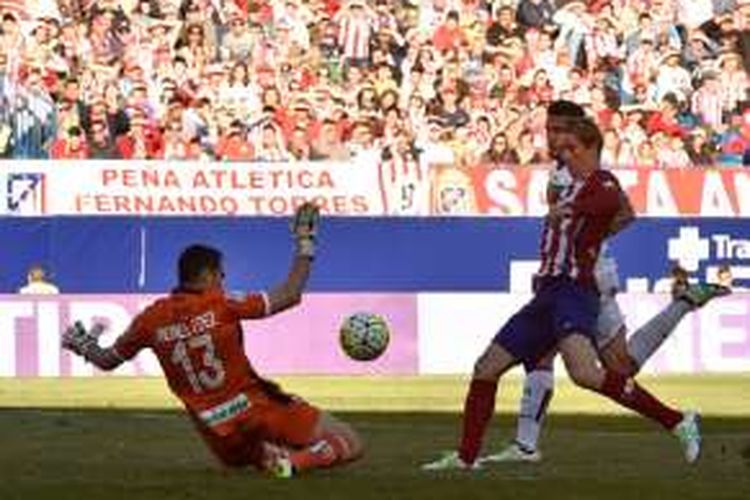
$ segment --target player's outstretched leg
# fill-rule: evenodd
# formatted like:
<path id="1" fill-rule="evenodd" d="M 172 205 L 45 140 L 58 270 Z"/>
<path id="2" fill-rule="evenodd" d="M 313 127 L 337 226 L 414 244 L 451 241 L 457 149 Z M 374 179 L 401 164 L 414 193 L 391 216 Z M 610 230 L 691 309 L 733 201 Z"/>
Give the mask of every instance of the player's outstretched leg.
<path id="1" fill-rule="evenodd" d="M 571 334 L 560 342 L 560 351 L 571 379 L 578 385 L 604 395 L 618 403 L 658 423 L 677 436 L 682 446 L 685 458 L 691 464 L 699 458 L 701 447 L 701 437 L 697 415 L 689 412 L 683 414 L 667 406 L 652 395 L 631 378 L 613 371 L 602 369 L 597 363 L 596 353 L 588 338 L 579 334 Z"/>
<path id="2" fill-rule="evenodd" d="M 458 469 L 469 470 L 479 468 L 477 460 L 486 428 L 494 412 L 497 388 L 500 376 L 515 363 L 515 358 L 505 349 L 493 341 L 475 364 L 473 375 L 465 401 L 463 415 L 463 429 L 460 445 L 457 451 L 445 453 L 439 459 L 422 465 L 422 470 L 431 471 Z"/>
<path id="3" fill-rule="evenodd" d="M 674 331 L 679 323 L 688 313 L 704 306 L 714 298 L 725 296 L 731 294 L 731 288 L 723 284 L 705 283 L 689 284 L 687 278 L 687 272 L 677 266 L 673 271 L 674 282 L 672 288 L 673 301 L 663 310 L 637 330 L 628 338 L 627 350 L 636 367 L 636 373 L 660 347 Z M 728 273 L 728 269 L 723 272 Z"/>
<path id="4" fill-rule="evenodd" d="M 321 412 L 312 441 L 309 445 L 301 449 L 289 451 L 288 455 L 292 468 L 297 472 L 309 469 L 333 467 L 354 461 L 362 456 L 364 449 L 361 439 L 351 426 L 326 412 Z"/>

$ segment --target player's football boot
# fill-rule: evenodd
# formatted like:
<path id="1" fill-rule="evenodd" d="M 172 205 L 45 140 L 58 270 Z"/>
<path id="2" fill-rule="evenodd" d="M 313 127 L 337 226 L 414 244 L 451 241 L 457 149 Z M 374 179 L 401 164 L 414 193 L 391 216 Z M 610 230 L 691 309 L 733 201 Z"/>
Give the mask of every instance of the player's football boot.
<path id="1" fill-rule="evenodd" d="M 696 462 L 700 456 L 702 439 L 700 431 L 700 416 L 694 412 L 685 412 L 684 416 L 681 422 L 676 425 L 673 431 L 681 443 L 686 461 L 691 464 Z"/>
<path id="2" fill-rule="evenodd" d="M 671 271 L 672 282 L 671 289 L 672 296 L 676 299 L 688 288 L 689 284 L 689 275 L 687 271 L 679 265 L 675 265 Z"/>
<path id="3" fill-rule="evenodd" d="M 683 300 L 689 304 L 695 309 L 701 308 L 714 298 L 725 296 L 732 293 L 731 288 L 722 283 L 727 283 L 727 278 L 723 278 L 719 284 L 711 283 L 705 283 L 689 284 L 687 272 L 678 266 L 673 269 L 672 273 L 673 277 L 672 293 L 674 300 Z M 728 269 L 723 271 L 728 274 Z M 731 274 L 729 280 L 731 283 Z"/>
<path id="4" fill-rule="evenodd" d="M 701 308 L 714 298 L 726 296 L 732 293 L 731 288 L 722 285 L 711 283 L 700 283 L 689 285 L 674 298 L 683 300 L 689 303 L 695 309 Z"/>
<path id="5" fill-rule="evenodd" d="M 476 462 L 473 464 L 468 464 L 461 459 L 456 451 L 449 452 L 444 452 L 440 459 L 424 464 L 420 468 L 425 471 L 457 470 L 475 470 L 480 468 L 480 464 Z"/>
<path id="6" fill-rule="evenodd" d="M 541 453 L 537 450 L 531 450 L 523 446 L 516 442 L 513 442 L 498 453 L 485 456 L 479 460 L 479 463 L 483 465 L 489 463 L 518 462 L 537 463 L 541 461 L 542 457 Z"/>

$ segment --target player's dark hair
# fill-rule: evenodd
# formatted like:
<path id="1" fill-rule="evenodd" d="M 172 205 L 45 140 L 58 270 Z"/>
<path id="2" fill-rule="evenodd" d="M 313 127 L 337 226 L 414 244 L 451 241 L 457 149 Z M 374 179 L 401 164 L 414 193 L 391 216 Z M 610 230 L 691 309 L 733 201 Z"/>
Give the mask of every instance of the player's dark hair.
<path id="1" fill-rule="evenodd" d="M 180 286 L 196 281 L 205 270 L 214 271 L 221 270 L 223 257 L 221 252 L 215 248 L 199 244 L 194 244 L 184 249 L 179 257 L 178 266 L 178 278 Z"/>
<path id="2" fill-rule="evenodd" d="M 593 120 L 589 118 L 584 118 L 570 123 L 570 130 L 573 135 L 580 140 L 583 145 L 587 148 L 594 147 L 599 155 L 600 155 L 603 148 L 603 136 L 599 128 Z"/>
<path id="3" fill-rule="evenodd" d="M 547 110 L 548 117 L 575 118 L 585 118 L 585 110 L 578 104 L 574 102 L 566 100 L 557 100 L 550 103 Z"/>

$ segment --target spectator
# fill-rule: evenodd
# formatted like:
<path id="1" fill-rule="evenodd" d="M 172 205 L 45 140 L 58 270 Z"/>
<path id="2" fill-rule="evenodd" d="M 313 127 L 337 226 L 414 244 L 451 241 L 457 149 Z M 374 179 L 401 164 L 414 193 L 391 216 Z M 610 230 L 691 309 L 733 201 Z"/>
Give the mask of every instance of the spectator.
<path id="1" fill-rule="evenodd" d="M 226 61 L 241 61 L 249 59 L 254 51 L 257 35 L 253 35 L 250 30 L 247 21 L 240 12 L 234 11 L 228 18 L 229 29 L 222 39 L 220 48 L 222 59 Z"/>
<path id="2" fill-rule="evenodd" d="M 12 158 L 42 158 L 70 154 L 80 157 L 87 148 L 92 158 L 227 158 L 227 144 L 238 146 L 242 161 L 289 159 L 288 145 L 300 158 L 323 159 L 378 155 L 403 127 L 425 150 L 421 157 L 462 162 L 488 149 L 492 138 L 503 132 L 513 152 L 524 130 L 530 134 L 530 146 L 522 157 L 546 162 L 543 134 L 529 123 L 549 99 L 570 98 L 584 105 L 603 128 L 617 131 L 618 144 L 608 160 L 617 164 L 656 163 L 653 144 L 645 144 L 647 132 L 688 140 L 688 155 L 708 160 L 692 151 L 692 131 L 700 127 L 717 147 L 712 160 L 736 164 L 747 139 L 739 125 L 748 90 L 749 7 L 740 1 L 696 0 L 561 1 L 533 0 L 501 2 L 430 0 L 417 5 L 379 0 L 334 1 L 310 4 L 293 0 L 221 1 L 199 0 L 137 0 L 126 2 L 98 0 L 83 15 L 62 1 L 59 19 L 26 19 L 3 13 L 0 18 L 0 156 Z M 73 126 L 85 132 L 84 148 L 72 154 L 66 147 Z M 680 162 L 684 157 L 677 142 L 664 139 L 662 146 Z M 662 101 L 670 94 L 682 104 L 672 118 Z M 244 138 L 228 140 L 232 122 L 242 123 Z"/>
<path id="3" fill-rule="evenodd" d="M 317 159 L 335 161 L 347 161 L 351 156 L 344 146 L 341 140 L 340 132 L 335 121 L 328 119 L 322 123 L 320 134 L 313 149 L 312 158 Z"/>
<path id="4" fill-rule="evenodd" d="M 703 75 L 700 85 L 692 97 L 691 108 L 693 112 L 703 124 L 715 128 L 721 125 L 724 119 L 724 107 L 725 105 L 724 92 L 715 72 L 708 72 Z"/>
<path id="5" fill-rule="evenodd" d="M 116 159 L 120 158 L 119 152 L 116 148 L 105 121 L 97 120 L 91 123 L 90 128 L 89 148 L 90 154 L 90 158 L 97 159 Z"/>
<path id="6" fill-rule="evenodd" d="M 515 153 L 518 158 L 518 166 L 529 166 L 535 163 L 538 163 L 541 158 L 541 154 L 534 146 L 532 133 L 527 129 L 522 131 L 518 137 L 518 141 L 515 149 Z"/>
<path id="7" fill-rule="evenodd" d="M 286 149 L 284 143 L 283 135 L 279 129 L 274 123 L 270 122 L 263 125 L 258 138 L 255 143 L 255 161 L 276 162 L 289 161 L 290 155 Z"/>
<path id="8" fill-rule="evenodd" d="M 662 56 L 659 65 L 654 91 L 656 100 L 660 100 L 666 95 L 671 93 L 680 98 L 685 98 L 690 95 L 691 89 L 691 79 L 690 75 L 685 68 L 681 66 L 681 54 L 675 50 L 668 50 Z"/>
<path id="9" fill-rule="evenodd" d="M 449 126 L 454 127 L 464 126 L 469 123 L 470 118 L 467 112 L 462 106 L 463 99 L 459 97 L 457 88 L 447 85 L 439 91 L 439 108 L 438 115 L 443 122 Z"/>
<path id="10" fill-rule="evenodd" d="M 517 18 L 518 23 L 526 29 L 531 28 L 541 29 L 547 25 L 552 24 L 552 17 L 554 13 L 554 9 L 549 0 L 521 0 L 518 5 Z"/>
<path id="11" fill-rule="evenodd" d="M 717 65 L 720 71 L 720 85 L 723 90 L 724 111 L 736 115 L 738 104 L 742 101 L 746 99 L 748 90 L 750 87 L 750 75 L 749 77 L 747 71 L 742 65 L 742 60 L 741 55 L 737 52 L 729 49 L 718 56 Z"/>
<path id="12" fill-rule="evenodd" d="M 509 148 L 507 136 L 503 133 L 498 133 L 493 137 L 487 150 L 483 153 L 480 161 L 482 164 L 495 165 L 514 165 L 520 163 L 517 153 Z"/>
<path id="13" fill-rule="evenodd" d="M 511 38 L 516 38 L 520 39 L 523 35 L 521 28 L 515 23 L 515 10 L 510 5 L 503 5 L 498 9 L 496 19 L 492 22 L 487 30 L 486 37 L 486 45 L 485 50 L 490 54 L 496 53 L 496 49 L 503 44 L 504 41 Z"/>
<path id="14" fill-rule="evenodd" d="M 443 52 L 456 49 L 463 44 L 467 40 L 459 23 L 459 13 L 454 10 L 449 12 L 444 23 L 439 26 L 435 32 L 432 39 L 433 45 L 438 51 Z"/>
<path id="15" fill-rule="evenodd" d="M 693 166 L 712 166 L 715 152 L 715 146 L 710 142 L 705 130 L 699 128 L 692 131 L 687 143 L 687 152 Z"/>
<path id="16" fill-rule="evenodd" d="M 72 126 L 67 132 L 65 136 L 61 137 L 54 141 L 51 149 L 50 156 L 53 159 L 85 159 L 89 157 L 89 153 L 87 143 L 84 134 L 80 127 L 76 126 Z"/>
<path id="17" fill-rule="evenodd" d="M 651 135 L 658 132 L 662 132 L 669 135 L 681 137 L 685 135 L 685 131 L 680 126 L 676 119 L 679 109 L 679 103 L 674 94 L 667 94 L 663 99 L 660 109 L 650 116 L 647 126 L 647 133 Z"/>
<path id="18" fill-rule="evenodd" d="M 139 109 L 133 113 L 130 119 L 129 128 L 128 132 L 119 136 L 116 140 L 117 155 L 124 159 L 157 159 L 163 157 L 163 147 L 161 135 L 159 132 L 149 125 L 143 113 Z"/>
<path id="19" fill-rule="evenodd" d="M 31 295 L 52 295 L 60 293 L 58 287 L 48 280 L 48 275 L 44 267 L 40 265 L 34 265 L 29 268 L 27 276 L 27 284 L 18 290 L 18 294 Z"/>
<path id="20" fill-rule="evenodd" d="M 217 159 L 227 161 L 248 161 L 254 159 L 254 151 L 252 146 L 247 139 L 247 134 L 241 121 L 235 119 L 220 138 L 217 145 L 215 154 Z"/>

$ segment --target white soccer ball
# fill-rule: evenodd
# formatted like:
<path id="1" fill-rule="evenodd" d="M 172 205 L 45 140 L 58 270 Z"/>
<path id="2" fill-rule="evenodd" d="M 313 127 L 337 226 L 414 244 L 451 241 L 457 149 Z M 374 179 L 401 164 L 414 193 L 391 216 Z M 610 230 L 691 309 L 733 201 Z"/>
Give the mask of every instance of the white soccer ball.
<path id="1" fill-rule="evenodd" d="M 365 312 L 358 312 L 345 317 L 339 331 L 339 341 L 342 349 L 348 357 L 358 361 L 370 361 L 379 357 L 387 348 L 390 338 L 390 333 L 387 323 L 383 317 L 377 314 Z"/>

